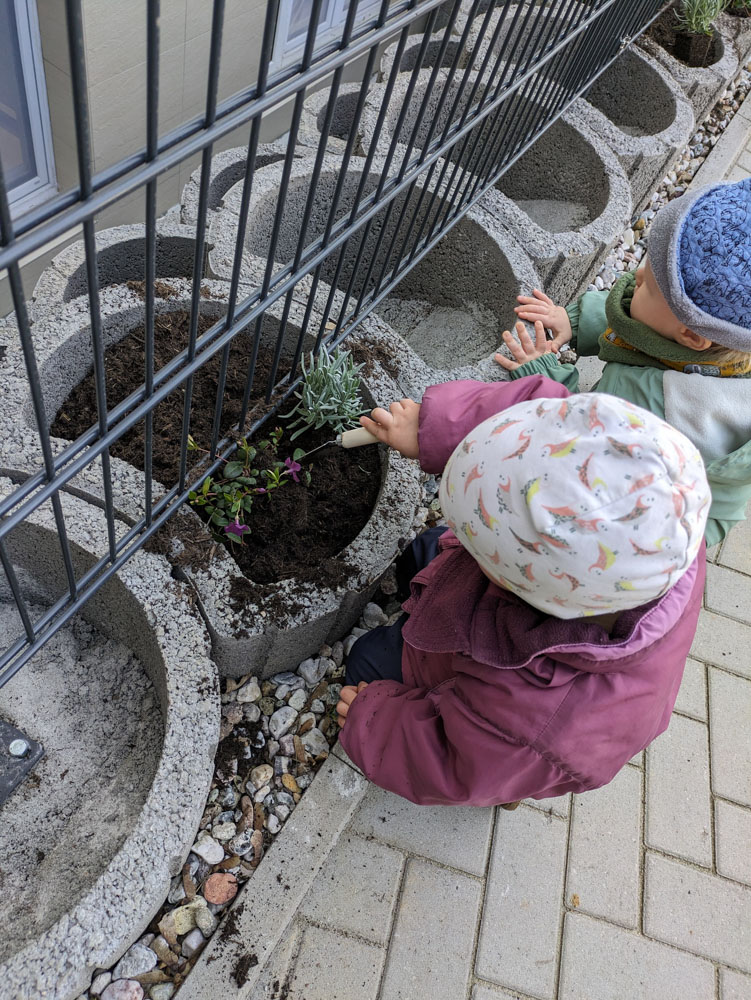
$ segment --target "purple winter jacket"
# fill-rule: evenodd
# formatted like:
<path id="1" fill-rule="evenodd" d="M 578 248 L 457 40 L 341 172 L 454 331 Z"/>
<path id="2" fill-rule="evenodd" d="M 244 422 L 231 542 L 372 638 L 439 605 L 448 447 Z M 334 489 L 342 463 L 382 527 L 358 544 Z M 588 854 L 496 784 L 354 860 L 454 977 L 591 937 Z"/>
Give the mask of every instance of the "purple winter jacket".
<path id="1" fill-rule="evenodd" d="M 585 619 L 563 620 L 546 615 L 489 581 L 452 533 L 445 532 L 439 555 L 411 581 L 411 597 L 403 607 L 410 615 L 403 628 L 403 682 L 374 681 L 355 698 L 340 736 L 345 751 L 373 782 L 419 804 L 494 805 L 527 797 L 542 798 L 596 788 L 609 782 L 628 760 L 667 728 L 698 619 L 705 578 L 705 549 L 677 584 L 660 599 L 620 615 L 611 633 Z M 419 460 L 425 472 L 440 473 L 455 446 L 484 419 L 523 399 L 568 397 L 564 386 L 536 374 L 516 381 L 488 384 L 464 380 L 429 388 L 419 414 Z"/>

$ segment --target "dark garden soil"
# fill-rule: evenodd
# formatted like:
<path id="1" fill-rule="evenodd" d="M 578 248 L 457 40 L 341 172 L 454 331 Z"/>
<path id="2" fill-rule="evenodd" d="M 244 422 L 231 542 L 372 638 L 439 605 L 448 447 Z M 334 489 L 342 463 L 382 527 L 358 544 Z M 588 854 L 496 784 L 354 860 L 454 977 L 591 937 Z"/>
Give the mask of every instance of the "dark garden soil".
<path id="1" fill-rule="evenodd" d="M 331 446 L 318 452 L 310 461 L 311 486 L 289 481 L 271 494 L 257 496 L 248 522 L 251 529 L 241 544 L 227 542 L 227 547 L 248 579 L 262 585 L 293 576 L 337 585 L 351 570 L 334 556 L 355 538 L 369 520 L 380 490 L 381 470 L 378 448 L 366 447 L 350 451 Z M 177 481 L 184 395 L 182 389 L 171 394 L 155 409 L 153 425 L 153 477 L 170 488 Z M 145 331 L 141 326 L 105 352 L 108 407 L 114 407 L 142 384 L 145 354 Z M 206 449 L 210 442 L 219 367 L 219 354 L 194 375 L 190 431 L 199 446 Z M 96 409 L 93 371 L 76 386 L 62 406 L 50 430 L 54 435 L 73 440 L 92 426 Z M 221 431 L 226 433 L 238 422 L 252 340 L 243 332 L 233 339 L 229 357 Z M 189 313 L 177 312 L 156 317 L 155 370 L 159 369 L 187 347 Z M 213 547 L 207 538 L 186 538 L 167 521 L 165 536 L 157 549 L 169 553 L 169 539 L 177 535 L 186 547 L 181 562 L 207 565 Z M 111 454 L 144 471 L 144 424 L 139 424 L 120 438 L 111 449 Z M 335 437 L 332 431 L 308 431 L 290 444 L 286 434 L 279 446 L 279 459 L 289 456 L 297 446 L 307 451 Z M 261 403 L 272 360 L 271 350 L 259 350 L 251 407 Z M 240 580 L 232 595 L 239 604 L 257 595 Z M 199 335 L 215 321 L 201 317 Z M 187 457 L 195 464 L 202 456 L 190 451 Z M 256 464 L 263 467 L 260 453 Z"/>
<path id="2" fill-rule="evenodd" d="M 648 36 L 653 38 L 663 49 L 680 61 L 685 62 L 676 51 L 677 26 L 675 12 L 675 5 L 671 5 L 663 11 L 646 32 Z M 710 66 L 719 60 L 721 53 L 719 36 L 714 36 L 702 65 Z"/>

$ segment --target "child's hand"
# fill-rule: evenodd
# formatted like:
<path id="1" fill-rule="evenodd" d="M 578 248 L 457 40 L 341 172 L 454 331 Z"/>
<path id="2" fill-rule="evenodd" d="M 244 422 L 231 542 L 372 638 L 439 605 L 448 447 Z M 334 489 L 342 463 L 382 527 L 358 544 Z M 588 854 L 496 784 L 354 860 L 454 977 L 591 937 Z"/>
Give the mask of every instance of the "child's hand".
<path id="1" fill-rule="evenodd" d="M 535 323 L 539 321 L 554 333 L 554 339 L 549 342 L 549 350 L 560 351 L 571 340 L 573 335 L 570 320 L 565 308 L 555 305 L 549 297 L 539 290 L 534 289 L 532 297 L 518 295 L 517 300 L 522 305 L 516 306 L 514 310 L 520 319 Z"/>
<path id="2" fill-rule="evenodd" d="M 340 693 L 340 699 L 337 704 L 336 709 L 339 726 L 344 727 L 349 709 L 357 696 L 364 688 L 368 686 L 367 682 L 361 681 L 356 688 L 350 685 L 342 687 Z"/>
<path id="3" fill-rule="evenodd" d="M 382 442 L 409 458 L 418 458 L 418 431 L 420 404 L 408 399 L 402 399 L 401 401 L 392 403 L 388 411 L 380 407 L 373 410 L 370 417 L 364 416 L 360 417 L 360 423 Z"/>
<path id="4" fill-rule="evenodd" d="M 511 371 L 528 361 L 534 360 L 552 351 L 552 341 L 547 341 L 544 326 L 541 321 L 535 322 L 535 341 L 533 342 L 524 324 L 520 322 L 516 324 L 516 329 L 519 340 L 515 339 L 508 330 L 502 334 L 505 343 L 515 360 L 510 360 L 504 355 L 498 352 L 494 356 L 496 361 L 503 367 Z"/>

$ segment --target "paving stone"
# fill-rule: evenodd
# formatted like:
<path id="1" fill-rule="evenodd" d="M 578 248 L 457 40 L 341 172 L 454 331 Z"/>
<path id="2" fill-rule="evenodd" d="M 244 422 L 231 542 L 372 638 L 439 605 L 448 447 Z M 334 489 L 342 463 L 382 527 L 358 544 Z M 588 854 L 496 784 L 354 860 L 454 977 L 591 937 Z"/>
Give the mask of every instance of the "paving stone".
<path id="1" fill-rule="evenodd" d="M 303 931 L 305 924 L 300 918 L 296 918 L 287 929 L 263 968 L 259 978 L 249 1000 L 275 1000 L 284 994 L 284 990 L 288 987 L 292 969 L 292 963 L 300 945 Z"/>
<path id="2" fill-rule="evenodd" d="M 570 911 L 565 919 L 559 1000 L 676 1000 L 711 1000 L 714 996 L 714 967 L 708 962 L 625 930 Z"/>
<path id="3" fill-rule="evenodd" d="M 746 976 L 732 970 L 720 968 L 720 1000 L 751 1000 L 751 977 Z"/>
<path id="4" fill-rule="evenodd" d="M 743 575 L 731 569 L 720 566 L 714 566 L 710 564 L 707 568 L 707 574 L 705 596 L 705 605 L 708 610 L 717 612 L 749 624 L 751 620 L 751 582 Z"/>
<path id="5" fill-rule="evenodd" d="M 703 723 L 678 715 L 673 715 L 668 730 L 656 739 L 647 750 L 647 785 L 645 842 L 650 846 L 711 868 L 712 862 L 712 833 L 709 752 L 707 726 Z"/>
<path id="6" fill-rule="evenodd" d="M 476 962 L 476 974 L 484 980 L 544 998 L 554 997 L 561 903 L 563 890 L 567 824 L 536 810 L 523 807 L 499 818 L 494 839 Z"/>
<path id="7" fill-rule="evenodd" d="M 575 796 L 569 850 L 566 886 L 566 899 L 569 905 L 577 905 L 581 911 L 630 927 L 638 926 L 640 873 L 642 773 L 633 768 L 624 768 L 607 786 Z"/>
<path id="8" fill-rule="evenodd" d="M 658 855 L 648 853 L 646 858 L 644 931 L 648 936 L 677 946 L 693 953 L 751 973 L 751 889 Z"/>
<path id="9" fill-rule="evenodd" d="M 717 871 L 727 877 L 751 885 L 751 811 L 720 799 L 715 799 L 715 827 Z"/>
<path id="10" fill-rule="evenodd" d="M 544 812 L 558 816 L 562 818 L 568 818 L 570 813 L 571 797 L 570 793 L 565 795 L 541 800 L 530 798 L 522 800 L 525 804 Z"/>
<path id="11" fill-rule="evenodd" d="M 420 859 L 411 859 L 408 863 L 390 945 L 380 1000 L 414 1000 L 424 997 L 428 985 L 430 1000 L 455 1000 L 466 995 L 471 972 L 472 948 L 482 889 L 480 881 Z M 359 994 L 353 993 L 346 1000 L 359 999 Z"/>
<path id="12" fill-rule="evenodd" d="M 751 519 L 746 519 L 735 526 L 724 541 L 718 564 L 751 575 Z"/>
<path id="13" fill-rule="evenodd" d="M 704 665 L 693 658 L 688 658 L 686 664 L 683 677 L 675 704 L 675 711 L 702 721 L 707 722 L 706 675 L 706 669 Z"/>
<path id="14" fill-rule="evenodd" d="M 710 611 L 701 611 L 695 639 L 690 652 L 695 658 L 708 664 L 719 666 L 747 677 L 751 677 L 751 627 L 742 623 Z"/>
<path id="15" fill-rule="evenodd" d="M 526 1000 L 526 995 L 520 993 L 515 991 L 510 992 L 500 988 L 477 983 L 474 987 L 471 996 L 471 1000 Z"/>
<path id="16" fill-rule="evenodd" d="M 636 767 L 640 768 L 644 768 L 644 751 L 642 750 L 633 757 L 628 763 Z"/>
<path id="17" fill-rule="evenodd" d="M 314 922 L 338 930 L 351 932 L 377 944 L 384 945 L 388 942 L 392 911 L 396 902 L 404 859 L 404 855 L 383 844 L 347 833 L 342 835 L 305 899 L 301 909 L 302 915 Z M 360 891 L 360 887 L 367 887 L 366 891 Z"/>
<path id="18" fill-rule="evenodd" d="M 301 944 L 288 985 L 286 996 L 291 1000 L 375 1000 L 386 950 L 334 932 L 309 925 L 305 928 Z"/>
<path id="19" fill-rule="evenodd" d="M 751 806 L 751 682 L 714 670 L 709 670 L 710 744 L 712 768 L 712 789 L 715 794 Z"/>
<path id="20" fill-rule="evenodd" d="M 408 851 L 479 876 L 484 874 L 493 814 L 492 808 L 480 809 L 436 806 L 432 807 L 417 806 L 402 798 L 373 786 L 369 790 L 353 819 L 350 829 L 365 836 L 372 836 L 398 849 Z"/>

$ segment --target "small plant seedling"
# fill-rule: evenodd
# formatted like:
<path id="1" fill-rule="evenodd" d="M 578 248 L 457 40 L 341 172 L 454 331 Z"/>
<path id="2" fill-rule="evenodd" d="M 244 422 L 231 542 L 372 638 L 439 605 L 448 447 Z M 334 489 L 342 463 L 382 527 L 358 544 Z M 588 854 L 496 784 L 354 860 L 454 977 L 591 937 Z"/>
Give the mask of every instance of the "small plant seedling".
<path id="1" fill-rule="evenodd" d="M 281 428 L 275 428 L 266 439 L 260 440 L 255 448 L 244 439 L 239 441 L 235 456 L 225 464 L 221 474 L 215 477 L 207 476 L 198 490 L 189 492 L 189 504 L 203 509 L 210 527 L 219 538 L 229 539 L 233 544 L 242 543 L 251 530 L 247 523 L 256 496 L 272 493 L 290 480 L 310 485 L 310 472 L 302 467 L 300 460 L 304 455 L 302 449 L 295 449 L 293 455 L 281 461 L 276 456 L 283 432 Z M 260 470 L 254 466 L 259 454 L 271 459 L 269 467 Z M 189 450 L 202 451 L 193 439 L 189 437 L 188 444 Z"/>
<path id="2" fill-rule="evenodd" d="M 365 412 L 359 393 L 361 381 L 359 373 L 363 366 L 354 362 L 349 352 L 336 349 L 331 355 L 324 345 L 316 358 L 311 354 L 308 367 L 302 359 L 303 383 L 295 395 L 298 402 L 285 418 L 297 415 L 297 419 L 290 424 L 290 428 L 298 428 L 290 435 L 293 440 L 310 428 L 330 427 L 333 433 L 339 433 L 357 424 L 358 417 Z"/>

